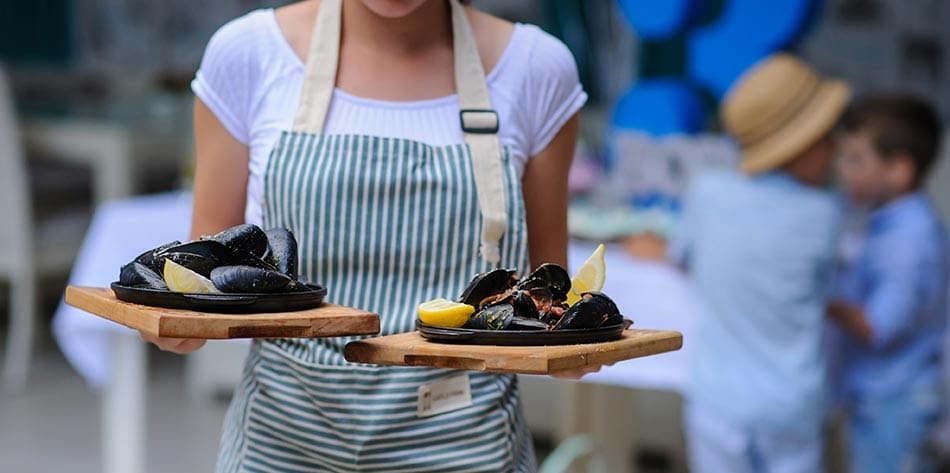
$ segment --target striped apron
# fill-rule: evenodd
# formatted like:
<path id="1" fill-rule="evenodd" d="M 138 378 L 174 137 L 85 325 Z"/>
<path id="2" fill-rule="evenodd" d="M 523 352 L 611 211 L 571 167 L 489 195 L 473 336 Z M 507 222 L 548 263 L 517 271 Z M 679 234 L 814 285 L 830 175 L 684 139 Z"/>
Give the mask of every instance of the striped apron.
<path id="1" fill-rule="evenodd" d="M 505 149 L 498 147 L 492 121 L 485 80 L 463 9 L 452 0 L 457 85 L 461 108 L 475 108 L 468 123 L 462 118 L 467 144 L 437 147 L 405 139 L 355 135 L 321 135 L 334 84 L 339 38 L 340 0 L 323 0 L 308 60 L 308 69 L 294 130 L 284 132 L 273 150 L 265 174 L 264 227 L 285 226 L 294 232 L 300 243 L 301 274 L 328 287 L 328 300 L 380 313 L 382 336 L 414 330 L 416 304 L 434 297 L 457 297 L 473 275 L 497 265 L 527 270 L 526 231 L 520 181 Z M 425 418 L 418 416 L 419 386 L 463 374 L 449 369 L 383 367 L 345 362 L 343 346 L 355 337 L 340 338 L 255 340 L 240 383 L 226 417 L 217 467 L 217 472 L 393 472 L 534 471 L 536 467 L 530 436 L 522 416 L 516 377 L 470 371 L 471 405 Z M 486 180 L 497 187 L 497 193 L 485 200 Z"/>

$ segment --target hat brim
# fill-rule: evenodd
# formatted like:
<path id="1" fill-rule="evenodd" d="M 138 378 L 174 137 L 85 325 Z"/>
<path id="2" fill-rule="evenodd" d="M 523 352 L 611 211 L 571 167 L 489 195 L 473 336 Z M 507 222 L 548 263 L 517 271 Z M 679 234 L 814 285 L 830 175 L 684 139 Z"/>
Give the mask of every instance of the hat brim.
<path id="1" fill-rule="evenodd" d="M 742 150 L 742 170 L 746 173 L 752 175 L 770 171 L 782 166 L 799 155 L 833 129 L 847 106 L 851 96 L 851 89 L 845 82 L 838 80 L 826 80 L 820 86 L 809 102 L 784 126 L 759 142 Z"/>

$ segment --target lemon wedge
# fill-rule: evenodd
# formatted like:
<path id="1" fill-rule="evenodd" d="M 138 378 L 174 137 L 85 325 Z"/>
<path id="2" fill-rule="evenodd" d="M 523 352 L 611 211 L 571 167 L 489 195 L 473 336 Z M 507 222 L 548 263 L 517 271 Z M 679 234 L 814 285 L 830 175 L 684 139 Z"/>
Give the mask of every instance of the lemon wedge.
<path id="1" fill-rule="evenodd" d="M 457 328 L 464 326 L 476 309 L 472 306 L 467 304 L 452 301 L 442 298 L 438 298 L 422 303 L 417 307 L 417 311 L 419 318 L 423 323 L 434 326 Z"/>
<path id="2" fill-rule="evenodd" d="M 221 293 L 209 279 L 169 259 L 165 259 L 163 271 L 163 278 L 170 291 L 176 292 L 202 294 L 217 293 Z"/>
<path id="3" fill-rule="evenodd" d="M 606 273 L 605 252 L 605 244 L 600 244 L 577 271 L 571 281 L 572 285 L 570 290 L 567 295 L 567 304 L 572 305 L 581 299 L 581 295 L 586 292 L 598 292 L 602 290 L 605 282 Z"/>

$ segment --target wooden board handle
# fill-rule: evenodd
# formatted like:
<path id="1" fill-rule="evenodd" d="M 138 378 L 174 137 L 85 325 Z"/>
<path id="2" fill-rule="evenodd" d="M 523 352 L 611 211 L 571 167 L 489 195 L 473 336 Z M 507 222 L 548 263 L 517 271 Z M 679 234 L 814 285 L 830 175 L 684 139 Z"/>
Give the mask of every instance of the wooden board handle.
<path id="1" fill-rule="evenodd" d="M 473 358 L 460 357 L 452 358 L 447 358 L 443 356 L 417 355 L 405 355 L 403 359 L 406 365 L 410 366 L 437 367 L 453 369 L 483 371 L 487 369 L 485 360 Z"/>

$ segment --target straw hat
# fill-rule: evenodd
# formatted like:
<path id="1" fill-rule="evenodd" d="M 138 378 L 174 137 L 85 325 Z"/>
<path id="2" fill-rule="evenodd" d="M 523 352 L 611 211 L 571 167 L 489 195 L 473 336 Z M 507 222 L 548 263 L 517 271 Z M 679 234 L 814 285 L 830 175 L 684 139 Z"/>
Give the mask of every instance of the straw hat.
<path id="1" fill-rule="evenodd" d="M 721 116 L 726 130 L 739 141 L 742 149 L 742 169 L 749 174 L 757 174 L 777 168 L 798 156 L 834 127 L 847 105 L 851 94 L 849 85 L 843 81 L 820 77 L 806 64 L 794 56 L 780 53 L 767 57 L 746 71 L 731 88 L 724 101 Z"/>

